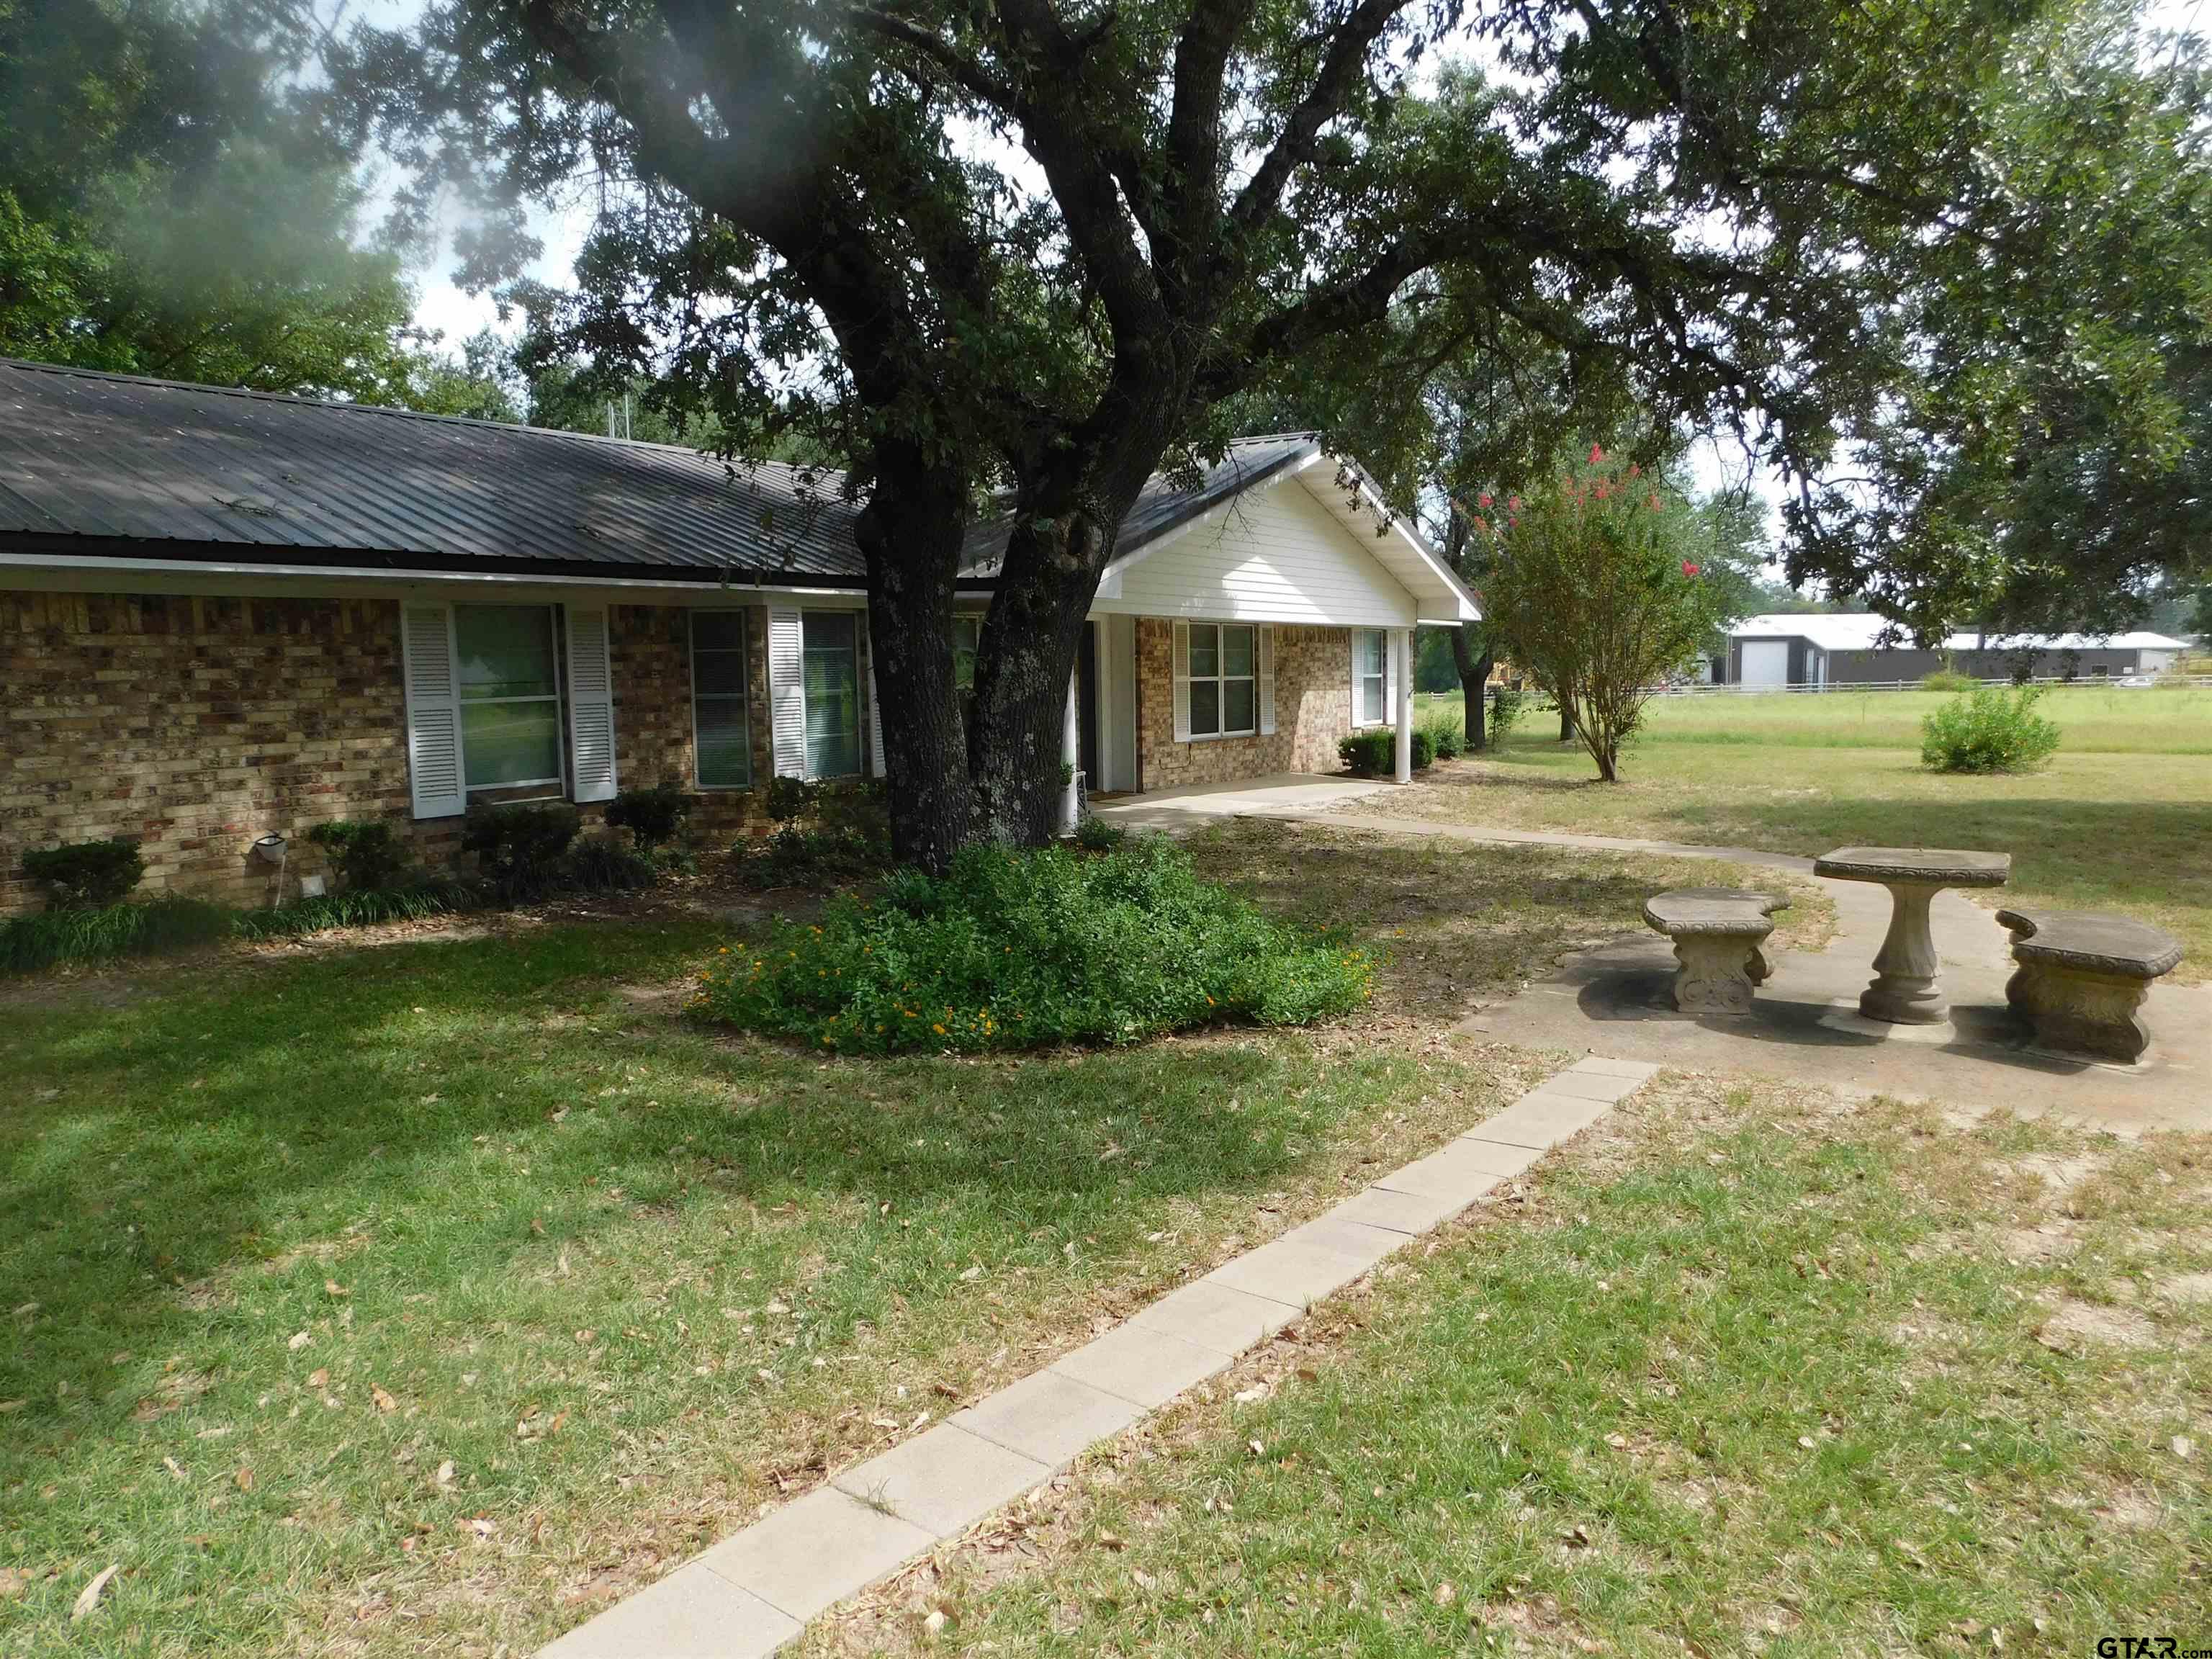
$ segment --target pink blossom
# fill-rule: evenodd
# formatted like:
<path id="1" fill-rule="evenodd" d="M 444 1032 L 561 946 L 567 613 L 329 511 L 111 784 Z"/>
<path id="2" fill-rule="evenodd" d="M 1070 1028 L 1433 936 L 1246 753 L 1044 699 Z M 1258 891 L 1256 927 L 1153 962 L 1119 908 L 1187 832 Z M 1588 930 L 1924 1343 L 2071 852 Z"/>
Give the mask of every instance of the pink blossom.
<path id="1" fill-rule="evenodd" d="M 1685 577 L 1696 577 L 1699 573 L 1700 567 L 1694 562 L 1684 561 L 1681 567 Z"/>
<path id="2" fill-rule="evenodd" d="M 1521 505 L 1521 499 L 1516 495 L 1509 497 L 1508 503 L 1509 511 L 1517 513 Z"/>
<path id="3" fill-rule="evenodd" d="M 1589 463 L 1593 465 L 1601 465 L 1605 459 L 1604 453 L 1600 445 L 1594 442 L 1589 455 Z"/>
<path id="4" fill-rule="evenodd" d="M 1479 504 L 1486 508 L 1492 507 L 1493 503 L 1493 497 L 1490 493 L 1485 492 L 1479 495 Z"/>

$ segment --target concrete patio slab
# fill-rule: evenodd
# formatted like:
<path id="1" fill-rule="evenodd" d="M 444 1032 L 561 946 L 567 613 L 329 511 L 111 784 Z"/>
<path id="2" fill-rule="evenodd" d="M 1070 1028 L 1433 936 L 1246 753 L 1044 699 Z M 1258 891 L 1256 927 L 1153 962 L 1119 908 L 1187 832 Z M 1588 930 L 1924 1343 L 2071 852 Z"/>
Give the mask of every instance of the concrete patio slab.
<path id="1" fill-rule="evenodd" d="M 701 1561 L 695 1559 L 539 1650 L 539 1659 L 763 1659 L 801 1632 L 802 1623 L 718 1576 Z"/>
<path id="2" fill-rule="evenodd" d="M 1116 1435 L 1146 1414 L 1146 1407 L 1048 1369 L 1030 1375 L 949 1419 L 951 1424 L 1058 1471 L 1094 1443 Z"/>
<path id="3" fill-rule="evenodd" d="M 940 1537 L 956 1533 L 991 1510 L 1048 1480 L 1054 1471 L 1043 1463 L 981 1437 L 948 1421 L 835 1476 L 833 1486 L 865 1503 L 887 1504 L 894 1515 Z"/>
<path id="4" fill-rule="evenodd" d="M 1160 1331 L 1191 1343 L 1234 1356 L 1298 1320 L 1304 1308 L 1201 1279 L 1187 1285 L 1149 1305 L 1129 1321 L 1133 1326 Z"/>
<path id="5" fill-rule="evenodd" d="M 1158 1407 L 1234 1363 L 1231 1356 L 1153 1329 L 1127 1323 L 1055 1361 L 1050 1370 L 1148 1408 Z"/>
<path id="6" fill-rule="evenodd" d="M 792 1618 L 801 1621 L 859 1589 L 935 1541 L 936 1534 L 914 1522 L 879 1512 L 832 1486 L 824 1486 L 775 1511 L 704 1553 L 697 1565 Z"/>

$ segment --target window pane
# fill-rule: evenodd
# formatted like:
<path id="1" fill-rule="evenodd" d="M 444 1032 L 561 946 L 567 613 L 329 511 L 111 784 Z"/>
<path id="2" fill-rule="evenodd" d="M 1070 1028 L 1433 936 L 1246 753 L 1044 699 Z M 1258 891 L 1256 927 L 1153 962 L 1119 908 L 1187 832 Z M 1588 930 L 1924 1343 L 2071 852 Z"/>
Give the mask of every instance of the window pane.
<path id="1" fill-rule="evenodd" d="M 698 695 L 741 696 L 747 691 L 744 653 L 741 651 L 702 650 L 694 654 L 694 689 Z"/>
<path id="2" fill-rule="evenodd" d="M 1249 678 L 1224 680 L 1222 684 L 1224 716 L 1223 727 L 1224 732 L 1254 732 L 1256 728 L 1255 682 Z"/>
<path id="3" fill-rule="evenodd" d="M 558 703 L 549 699 L 526 702 L 466 704 L 462 710 L 466 787 L 474 788 L 540 781 L 557 782 L 561 777 Z"/>
<path id="4" fill-rule="evenodd" d="M 551 612 L 543 606 L 455 606 L 455 632 L 459 659 L 459 693 L 464 700 L 511 696 L 553 696 L 556 690 Z"/>
<path id="5" fill-rule="evenodd" d="M 1379 630 L 1360 630 L 1355 636 L 1358 642 L 1359 671 L 1364 675 L 1382 676 L 1385 672 L 1386 655 L 1383 634 Z"/>
<path id="6" fill-rule="evenodd" d="M 1252 676 L 1255 672 L 1255 630 L 1250 626 L 1239 627 L 1224 627 L 1222 631 L 1223 675 L 1227 676 Z"/>
<path id="7" fill-rule="evenodd" d="M 1364 724 L 1377 724 L 1384 720 L 1384 684 L 1382 678 L 1363 675 L 1359 684 L 1360 706 L 1358 720 Z"/>
<path id="8" fill-rule="evenodd" d="M 701 696 L 696 704 L 697 757 L 698 782 L 703 787 L 744 787 L 749 786 L 750 754 L 746 704 L 742 697 Z"/>
<path id="9" fill-rule="evenodd" d="M 691 613 L 695 648 L 704 650 L 742 650 L 745 644 L 745 619 L 743 612 L 736 611 L 696 611 Z"/>
<path id="10" fill-rule="evenodd" d="M 810 777 L 851 776 L 860 770 L 858 732 L 857 618 L 850 613 L 807 613 L 803 621 L 802 674 L 805 711 L 806 767 Z"/>
<path id="11" fill-rule="evenodd" d="M 1188 629 L 1188 672 L 1193 678 L 1215 677 L 1219 673 L 1218 659 L 1218 629 L 1217 626 L 1206 624 L 1192 624 Z"/>
<path id="12" fill-rule="evenodd" d="M 1219 732 L 1218 694 L 1219 684 L 1212 680 L 1194 680 L 1189 684 L 1190 730 L 1194 736 L 1213 735 Z"/>

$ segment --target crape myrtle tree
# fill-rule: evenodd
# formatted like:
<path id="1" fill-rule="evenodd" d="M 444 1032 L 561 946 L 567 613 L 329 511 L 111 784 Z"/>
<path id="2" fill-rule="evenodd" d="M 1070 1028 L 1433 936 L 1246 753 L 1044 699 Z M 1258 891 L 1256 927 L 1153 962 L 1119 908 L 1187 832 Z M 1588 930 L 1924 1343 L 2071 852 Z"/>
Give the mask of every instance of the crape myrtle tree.
<path id="1" fill-rule="evenodd" d="M 1417 277 L 1442 271 L 1488 310 L 1563 341 L 1620 350 L 1690 418 L 1754 422 L 1764 449 L 1810 462 L 1895 374 L 1896 343 L 1875 317 L 1892 274 L 1874 254 L 1942 233 L 1955 172 L 1972 167 L 1980 92 L 2000 77 L 2009 40 L 2045 0 L 1786 0 L 1692 9 L 1655 0 L 437 0 L 404 35 L 356 30 L 331 55 L 331 84 L 428 190 L 460 180 L 490 196 L 532 197 L 592 177 L 605 204 L 567 323 L 583 349 L 665 380 L 736 434 L 808 428 L 857 499 L 897 853 L 931 866 L 975 838 L 1035 842 L 1054 825 L 1062 708 L 1085 617 L 1124 514 L 1154 469 L 1218 451 L 1236 395 L 1325 348 L 1354 349 Z M 1009 516 L 965 724 L 954 693 L 951 621 L 965 534 L 984 502 Z M 1471 28 L 1511 71 L 1504 90 L 1428 97 L 1427 64 Z M 470 276 L 489 283 L 513 268 L 518 246 L 488 230 L 470 245 Z"/>
<path id="2" fill-rule="evenodd" d="M 1635 730 L 1652 690 L 1686 666 L 1713 632 L 1723 596 L 1692 556 L 1705 543 L 1704 531 L 1689 503 L 1638 463 L 1608 457 L 1595 444 L 1586 458 L 1530 482 L 1527 490 L 1469 516 L 1472 532 L 1489 549 L 1491 624 L 1504 644 L 1574 714 L 1573 728 L 1606 782 L 1617 781 L 1620 745 Z"/>

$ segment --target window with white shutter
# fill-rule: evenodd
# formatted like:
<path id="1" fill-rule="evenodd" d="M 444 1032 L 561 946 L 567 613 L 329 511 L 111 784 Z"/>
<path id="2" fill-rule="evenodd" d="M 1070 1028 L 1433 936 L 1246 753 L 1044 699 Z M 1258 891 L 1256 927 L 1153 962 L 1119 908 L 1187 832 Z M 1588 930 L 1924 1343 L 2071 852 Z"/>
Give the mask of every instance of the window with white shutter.
<path id="1" fill-rule="evenodd" d="M 460 741 L 460 717 L 454 681 L 452 617 L 447 606 L 408 605 L 402 608 L 402 638 L 410 792 L 415 817 L 433 818 L 461 815 L 466 809 Z"/>

